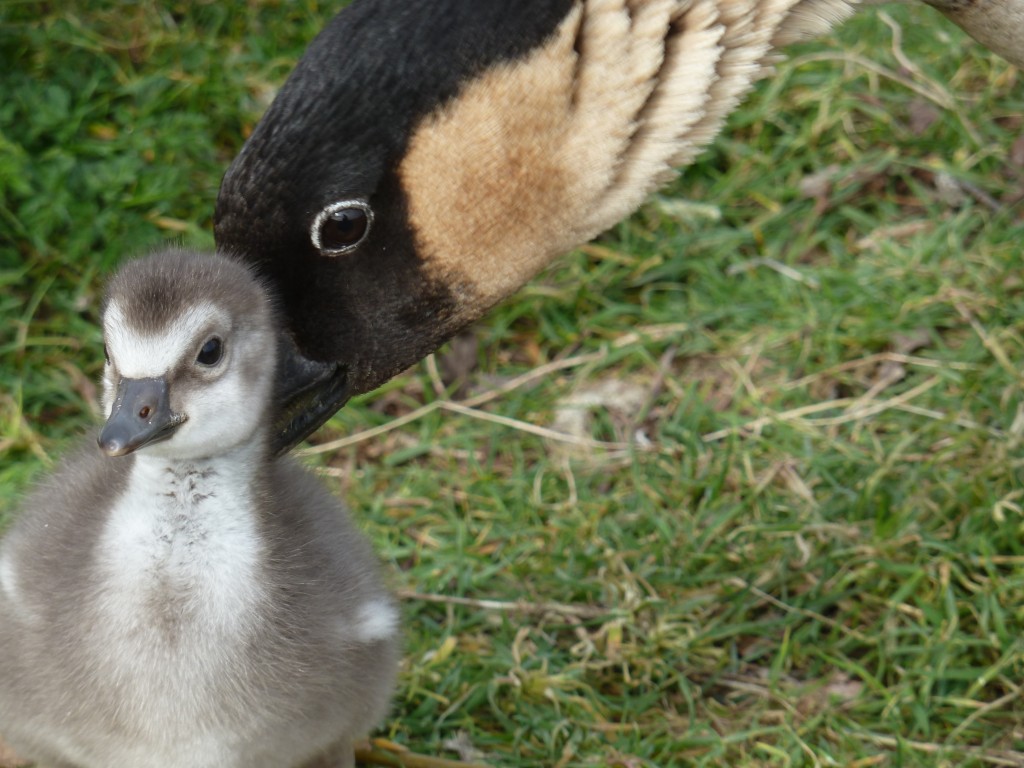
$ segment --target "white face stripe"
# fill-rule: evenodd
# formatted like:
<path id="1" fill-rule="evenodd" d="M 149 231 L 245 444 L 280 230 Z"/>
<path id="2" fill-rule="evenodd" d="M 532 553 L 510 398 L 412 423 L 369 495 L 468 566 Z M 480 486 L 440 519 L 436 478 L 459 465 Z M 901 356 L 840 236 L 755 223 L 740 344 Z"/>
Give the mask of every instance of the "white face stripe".
<path id="1" fill-rule="evenodd" d="M 227 316 L 213 304 L 205 302 L 187 308 L 178 315 L 171 324 L 158 334 L 143 334 L 131 327 L 118 303 L 114 300 L 108 305 L 104 318 L 105 341 L 110 358 L 122 377 L 134 379 L 158 377 L 166 374 L 176 366 L 184 356 L 194 354 L 196 345 L 202 342 L 198 335 L 212 326 L 218 326 L 226 330 L 229 324 Z"/>

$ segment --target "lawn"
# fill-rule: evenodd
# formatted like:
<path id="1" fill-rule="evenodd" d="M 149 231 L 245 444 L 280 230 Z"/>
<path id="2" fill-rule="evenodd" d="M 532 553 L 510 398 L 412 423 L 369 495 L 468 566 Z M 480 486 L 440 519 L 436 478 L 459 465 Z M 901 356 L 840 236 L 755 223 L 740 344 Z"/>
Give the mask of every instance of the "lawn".
<path id="1" fill-rule="evenodd" d="M 800 46 L 732 117 L 720 140 L 632 218 L 561 261 L 435 357 L 343 410 L 316 436 L 307 455 L 371 536 L 403 601 L 407 653 L 392 713 L 377 735 L 424 754 L 502 766 L 1024 766 L 1024 378 L 1024 275 L 1024 77 L 924 7 L 868 11 L 817 44 Z M 96 427 L 95 396 L 102 355 L 97 312 L 104 279 L 123 258 L 172 241 L 211 248 L 212 209 L 221 175 L 309 39 L 339 5 L 334 2 L 7 2 L 0 10 L 0 515 L 12 515 L 19 497 L 77 435 Z"/>

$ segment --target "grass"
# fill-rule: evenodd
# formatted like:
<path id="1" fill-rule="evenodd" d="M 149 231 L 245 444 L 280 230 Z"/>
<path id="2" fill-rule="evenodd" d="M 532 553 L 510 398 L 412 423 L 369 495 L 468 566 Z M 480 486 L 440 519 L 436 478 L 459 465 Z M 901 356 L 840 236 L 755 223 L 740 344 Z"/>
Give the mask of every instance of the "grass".
<path id="1" fill-rule="evenodd" d="M 1019 74 L 925 8 L 864 14 L 819 44 L 801 46 L 733 117 L 726 132 L 677 182 L 596 243 L 566 257 L 434 359 L 343 410 L 315 440 L 345 444 L 309 457 L 354 509 L 403 595 L 407 648 L 400 690 L 382 734 L 421 753 L 478 758 L 496 766 L 1024 766 L 1024 486 L 1022 482 L 1024 298 L 1020 256 L 1024 233 L 1024 88 Z M 218 178 L 306 42 L 337 5 L 252 1 L 242 10 L 225 3 L 4 3 L 0 11 L 0 385 L 0 509 L 6 512 L 77 434 L 90 428 L 101 355 L 96 306 L 104 278 L 122 258 L 170 240 L 208 247 Z M 572 436 L 553 441 L 534 426 Z"/>

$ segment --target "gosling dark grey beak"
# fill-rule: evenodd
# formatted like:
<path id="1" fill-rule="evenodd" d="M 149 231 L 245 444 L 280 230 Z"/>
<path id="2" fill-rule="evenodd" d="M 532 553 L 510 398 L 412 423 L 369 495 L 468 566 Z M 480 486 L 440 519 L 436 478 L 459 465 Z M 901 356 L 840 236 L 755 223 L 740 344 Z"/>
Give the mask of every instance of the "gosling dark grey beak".
<path id="1" fill-rule="evenodd" d="M 162 378 L 131 379 L 123 378 L 119 381 L 110 415 L 98 438 L 99 447 L 108 456 L 114 457 L 128 454 L 144 446 L 169 438 L 188 417 L 171 411 L 167 382 Z"/>
<path id="2" fill-rule="evenodd" d="M 351 393 L 346 367 L 336 362 L 320 362 L 311 360 L 302 355 L 289 337 L 283 337 L 279 345 L 280 358 L 275 386 L 275 412 L 271 448 L 275 455 L 282 455 L 315 431 L 349 400 Z"/>

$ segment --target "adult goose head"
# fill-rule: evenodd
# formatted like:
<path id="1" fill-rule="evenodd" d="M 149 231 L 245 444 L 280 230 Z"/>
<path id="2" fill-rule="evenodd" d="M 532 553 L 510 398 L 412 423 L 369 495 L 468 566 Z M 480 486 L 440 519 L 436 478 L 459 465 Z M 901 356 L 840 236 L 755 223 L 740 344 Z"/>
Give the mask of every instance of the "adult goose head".
<path id="1" fill-rule="evenodd" d="M 276 287 L 296 344 L 280 390 L 285 413 L 277 427 L 276 447 L 282 451 L 314 430 L 353 394 L 369 391 L 431 351 L 529 280 L 549 262 L 626 217 L 715 137 L 729 114 L 758 78 L 768 73 L 779 46 L 823 32 L 854 11 L 855 0 L 431 0 L 357 0 L 333 19 L 308 50 L 224 177 L 216 207 L 215 232 L 218 248 L 252 262 Z M 1023 64 L 1024 1 L 934 0 L 952 17 L 1011 59 Z"/>

